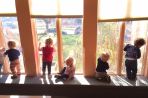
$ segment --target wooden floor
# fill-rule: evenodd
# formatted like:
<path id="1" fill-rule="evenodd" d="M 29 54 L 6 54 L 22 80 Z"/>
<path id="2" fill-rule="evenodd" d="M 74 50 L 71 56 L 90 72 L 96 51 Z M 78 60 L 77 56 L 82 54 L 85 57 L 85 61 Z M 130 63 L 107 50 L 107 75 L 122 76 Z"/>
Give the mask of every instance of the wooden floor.
<path id="1" fill-rule="evenodd" d="M 82 75 L 75 75 L 75 78 L 73 80 L 65 81 L 58 80 L 54 78 L 54 74 L 51 78 L 48 78 L 48 76 L 44 77 L 45 78 L 39 77 L 28 77 L 24 75 L 21 75 L 19 78 L 15 79 L 11 79 L 11 75 L 1 75 L 0 78 L 0 83 L 9 84 L 55 84 L 53 85 L 59 84 L 63 84 L 78 85 L 99 85 L 114 86 L 148 86 L 148 78 L 146 78 L 142 76 L 137 76 L 137 80 L 133 81 L 129 80 L 124 76 L 119 76 L 117 75 L 111 76 L 111 83 L 106 83 L 98 81 L 94 78 L 90 77 L 85 77 Z"/>
<path id="2" fill-rule="evenodd" d="M 49 79 L 47 75 L 45 78 L 37 77 L 27 77 L 24 75 L 22 75 L 18 78 L 13 80 L 11 79 L 11 75 L 1 75 L 0 78 L 0 90 L 0 95 L 40 95 L 59 96 L 67 96 L 65 97 L 52 97 L 55 98 L 82 98 L 86 97 L 95 98 L 105 98 L 111 97 L 118 98 L 129 98 L 127 97 L 134 98 L 148 98 L 148 97 L 145 96 L 148 96 L 148 79 L 142 76 L 137 76 L 137 80 L 133 81 L 129 80 L 124 76 L 112 75 L 111 78 L 111 83 L 106 83 L 98 81 L 95 79 L 91 77 L 85 77 L 82 75 L 75 75 L 75 77 L 73 80 L 65 81 L 61 81 L 54 78 L 54 76 L 53 76 L 50 78 Z"/>

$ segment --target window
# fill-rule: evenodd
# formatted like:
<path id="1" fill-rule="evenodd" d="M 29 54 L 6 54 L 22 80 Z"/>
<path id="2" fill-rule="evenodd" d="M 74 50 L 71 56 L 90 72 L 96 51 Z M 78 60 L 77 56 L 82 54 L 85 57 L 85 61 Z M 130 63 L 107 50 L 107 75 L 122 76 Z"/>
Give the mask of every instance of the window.
<path id="1" fill-rule="evenodd" d="M 15 0 L 0 0 L 0 14 L 5 14 L 12 13 L 16 13 L 15 4 Z"/>
<path id="2" fill-rule="evenodd" d="M 3 30 L 5 40 L 6 48 L 7 46 L 7 42 L 10 40 L 14 40 L 16 43 L 16 47 L 20 52 L 21 54 L 19 58 L 20 62 L 20 65 L 21 73 L 24 73 L 25 72 L 24 69 L 23 57 L 21 44 L 20 39 L 19 31 L 18 26 L 17 18 L 15 17 L 1 17 L 2 22 Z"/>
<path id="3" fill-rule="evenodd" d="M 148 33 L 147 29 L 148 30 L 147 26 L 148 28 L 148 21 L 127 21 L 126 24 L 126 26 L 124 38 L 124 45 L 129 44 L 134 44 L 134 41 L 135 39 L 140 37 L 145 39 L 145 41 Z M 141 57 L 142 58 L 138 59 L 138 68 L 137 66 L 138 70 L 138 74 L 141 74 L 142 70 L 143 66 L 144 68 L 143 61 L 143 57 L 145 49 L 145 46 L 144 46 L 140 48 L 141 52 Z M 125 73 L 124 58 L 123 60 L 123 73 Z"/>
<path id="4" fill-rule="evenodd" d="M 97 58 L 102 54 L 100 53 L 107 51 L 105 52 L 109 52 L 110 56 L 110 57 L 109 61 L 108 61 L 110 65 L 110 69 L 107 71 L 110 73 L 116 74 L 117 64 L 116 66 L 117 57 L 117 53 L 118 43 L 120 32 L 120 22 L 100 22 L 102 23 L 98 23 L 98 27 L 97 40 Z"/>
<path id="5" fill-rule="evenodd" d="M 56 30 L 56 19 L 54 18 L 35 18 L 35 26 L 38 37 L 38 43 L 41 43 L 41 47 L 45 46 L 45 40 L 50 37 L 53 39 L 55 48 L 57 47 L 57 38 L 56 33 L 57 35 Z M 53 73 L 57 73 L 58 71 L 58 67 L 57 63 L 58 65 L 57 60 L 58 62 L 57 58 L 58 60 L 57 54 L 57 50 L 54 54 L 53 62 L 52 63 L 51 72 Z M 40 50 L 39 54 L 40 62 L 40 67 L 42 70 L 42 53 Z"/>
<path id="6" fill-rule="evenodd" d="M 98 19 L 101 20 L 117 19 L 136 18 L 143 18 L 148 16 L 148 13 L 146 13 L 148 8 L 148 5 L 147 7 L 148 1 L 146 0 L 99 0 L 98 5 Z M 110 12 L 110 13 L 108 12 L 109 10 Z"/>
<path id="7" fill-rule="evenodd" d="M 83 0 L 32 0 L 32 15 L 82 15 L 83 13 Z"/>
<path id="8" fill-rule="evenodd" d="M 76 62 L 76 73 L 82 73 L 83 60 L 82 41 L 82 35 L 83 37 L 82 28 L 82 19 L 80 18 L 65 18 L 63 19 L 62 20 L 62 31 L 63 47 L 63 53 L 64 59 L 68 56 L 73 56 L 75 58 Z"/>

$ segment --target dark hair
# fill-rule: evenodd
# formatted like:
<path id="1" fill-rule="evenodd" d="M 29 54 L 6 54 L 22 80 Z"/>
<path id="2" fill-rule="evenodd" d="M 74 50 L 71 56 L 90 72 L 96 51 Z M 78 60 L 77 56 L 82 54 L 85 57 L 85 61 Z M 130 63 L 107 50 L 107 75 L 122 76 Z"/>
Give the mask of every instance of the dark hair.
<path id="1" fill-rule="evenodd" d="M 134 41 L 134 45 L 137 46 L 141 47 L 142 46 L 146 43 L 144 39 L 143 38 L 139 38 Z"/>

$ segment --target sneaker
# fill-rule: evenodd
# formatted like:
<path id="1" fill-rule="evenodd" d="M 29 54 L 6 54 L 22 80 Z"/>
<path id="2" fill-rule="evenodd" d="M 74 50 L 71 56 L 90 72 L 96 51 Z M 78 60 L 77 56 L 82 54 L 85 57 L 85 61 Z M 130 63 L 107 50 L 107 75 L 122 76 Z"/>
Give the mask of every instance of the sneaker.
<path id="1" fill-rule="evenodd" d="M 16 79 L 17 77 L 18 76 L 15 75 L 11 76 L 11 79 Z"/>

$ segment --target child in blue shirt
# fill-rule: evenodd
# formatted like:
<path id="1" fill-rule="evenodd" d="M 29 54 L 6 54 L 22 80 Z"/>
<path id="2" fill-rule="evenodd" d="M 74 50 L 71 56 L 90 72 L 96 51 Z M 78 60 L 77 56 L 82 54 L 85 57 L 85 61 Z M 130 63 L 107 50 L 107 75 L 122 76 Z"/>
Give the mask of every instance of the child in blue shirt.
<path id="1" fill-rule="evenodd" d="M 15 49 L 16 45 L 17 44 L 13 41 L 8 41 L 8 45 L 9 49 L 5 51 L 7 52 L 4 53 L 6 56 L 7 54 L 10 62 L 10 69 L 13 75 L 13 76 L 10 77 L 13 79 L 17 78 L 17 74 L 18 72 L 17 68 L 20 64 L 19 59 L 20 54 L 19 50 Z M 20 74 L 20 73 L 19 72 L 19 74 Z"/>
<path id="2" fill-rule="evenodd" d="M 137 58 L 138 60 L 141 56 L 141 53 L 140 48 L 145 44 L 145 40 L 143 38 L 139 38 L 134 41 L 134 45 L 128 44 L 124 47 L 125 55 L 125 62 L 126 72 L 127 78 L 131 80 L 135 80 L 137 75 L 137 64 L 138 66 L 137 62 Z"/>

